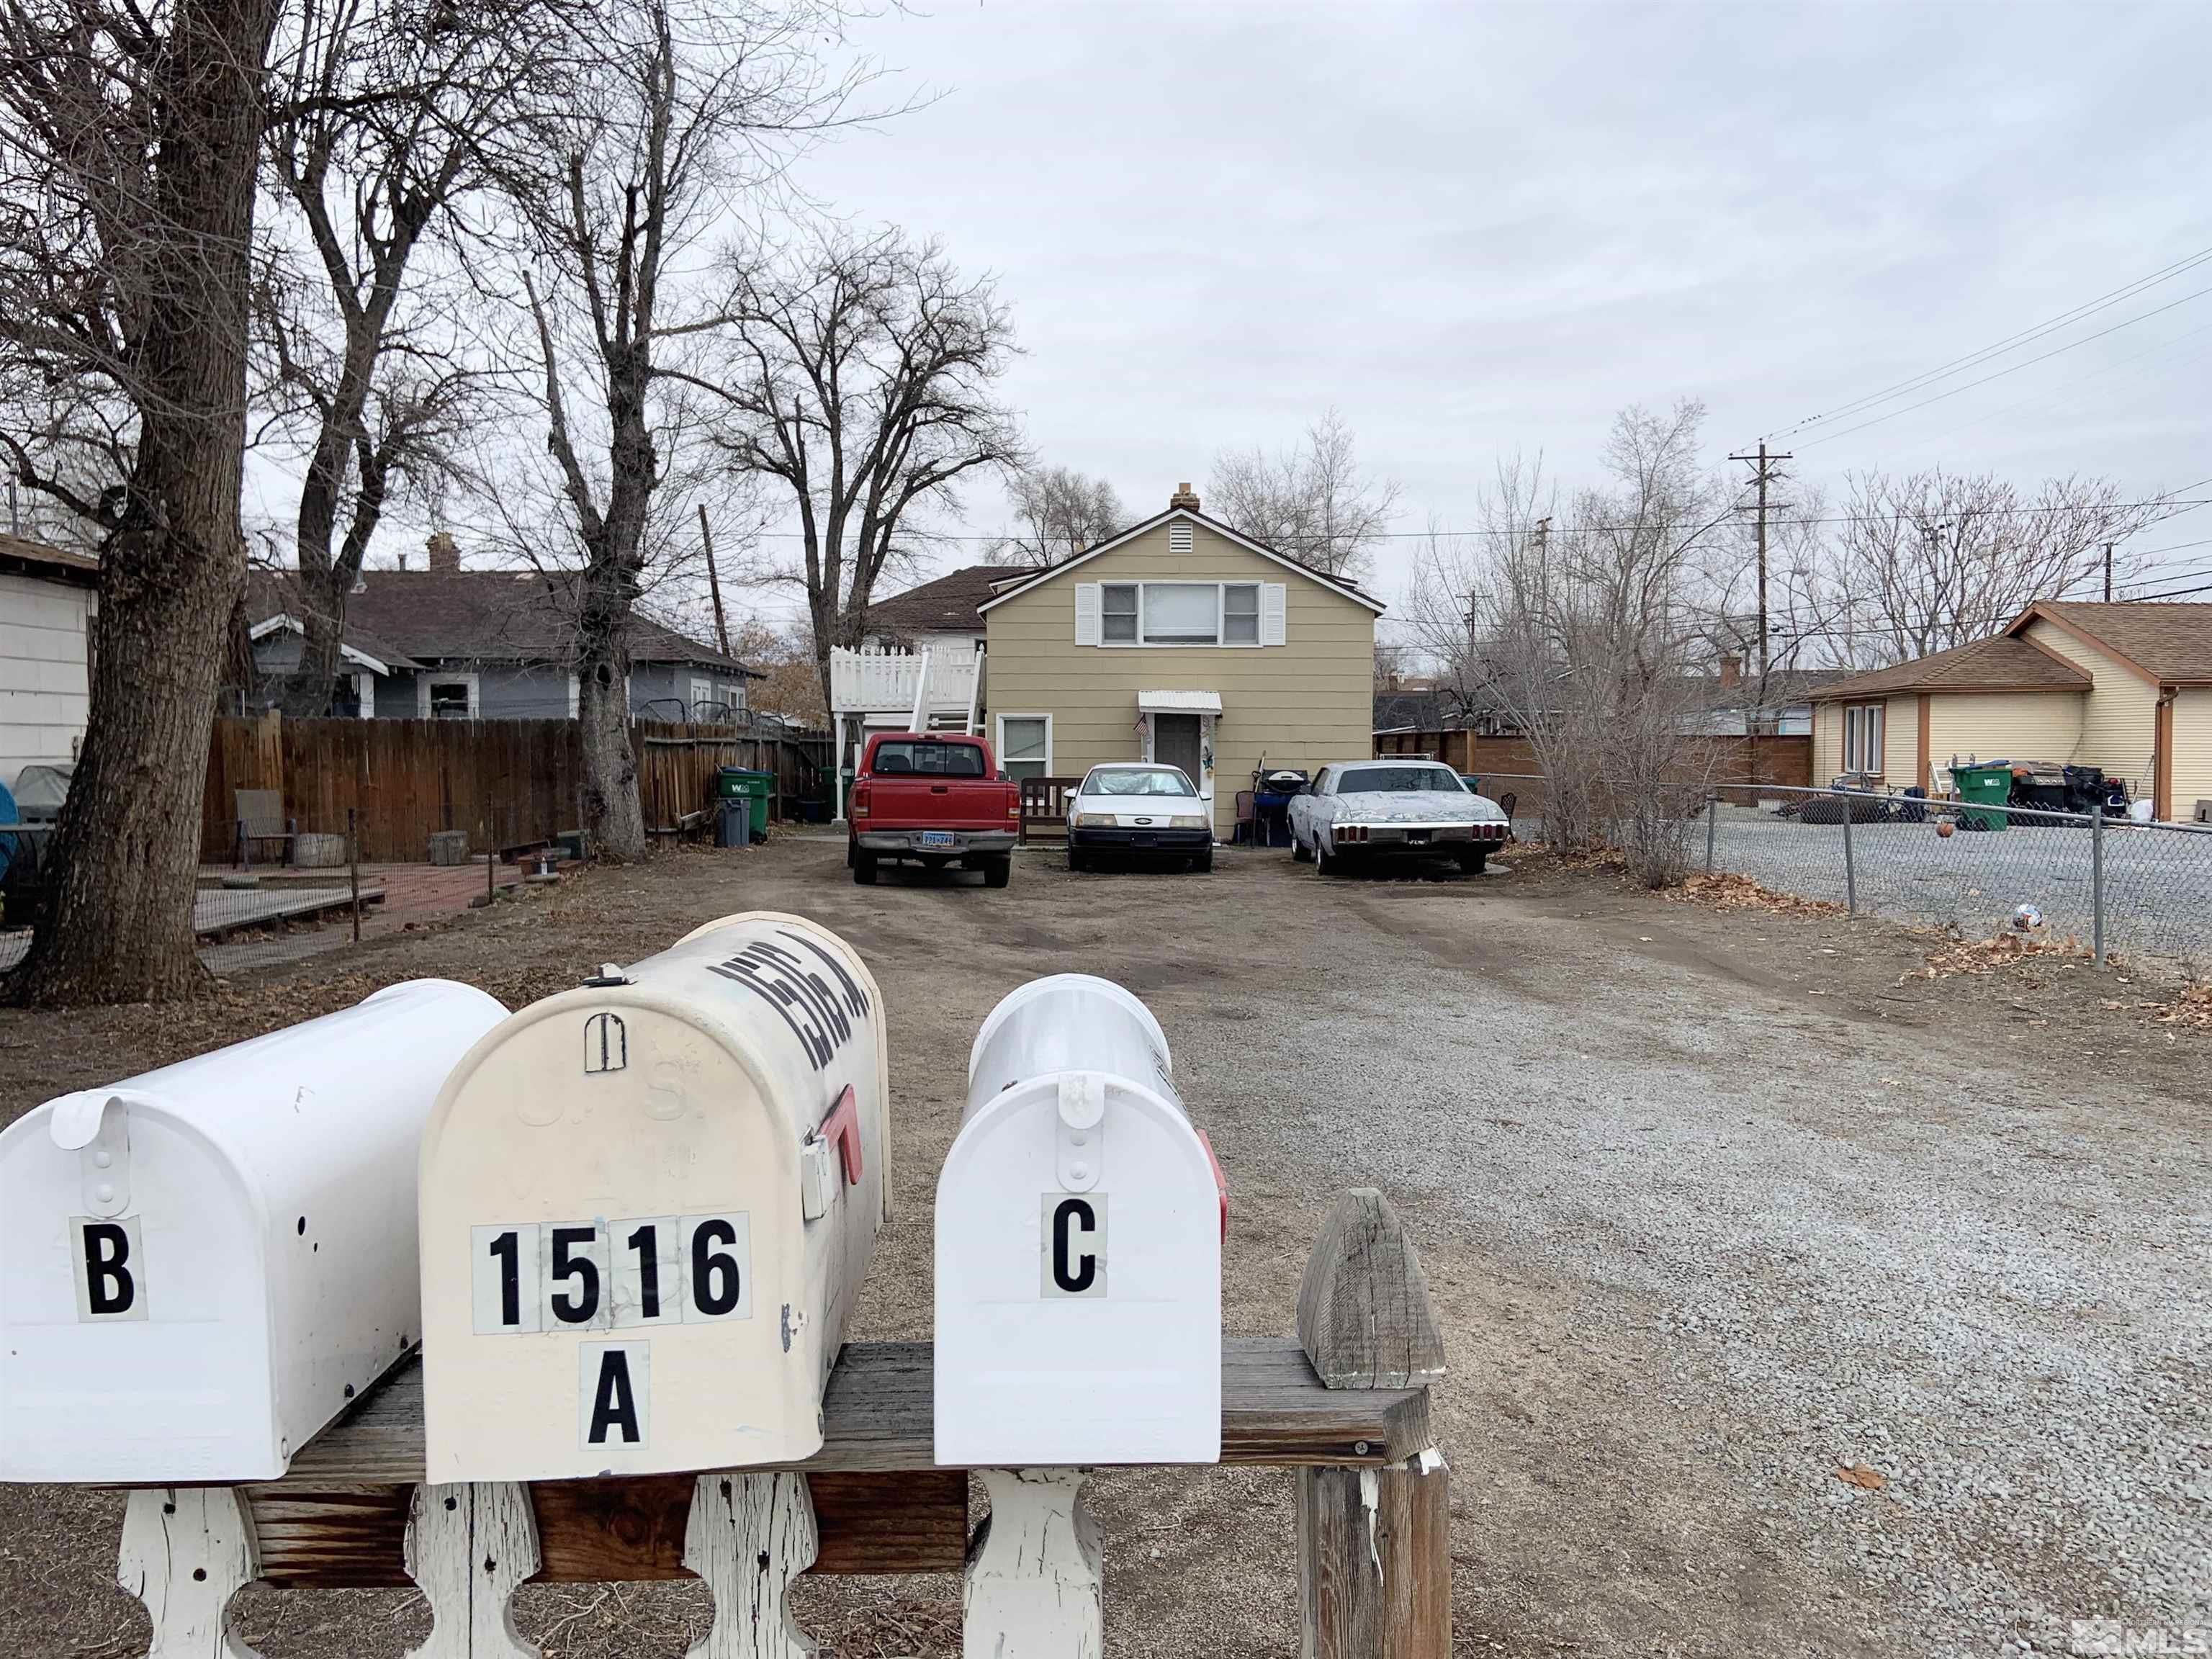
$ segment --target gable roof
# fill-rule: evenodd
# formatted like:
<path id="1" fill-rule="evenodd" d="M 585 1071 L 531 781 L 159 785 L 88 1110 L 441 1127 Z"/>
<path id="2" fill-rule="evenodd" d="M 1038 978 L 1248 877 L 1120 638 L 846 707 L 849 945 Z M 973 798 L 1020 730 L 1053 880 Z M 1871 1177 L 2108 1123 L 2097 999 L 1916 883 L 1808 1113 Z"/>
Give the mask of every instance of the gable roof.
<path id="1" fill-rule="evenodd" d="M 100 568 L 98 559 L 15 536 L 0 534 L 0 571 L 78 586 L 96 587 Z"/>
<path id="2" fill-rule="evenodd" d="M 359 588 L 347 599 L 342 642 L 365 654 L 389 663 L 458 662 L 567 663 L 574 657 L 573 574 L 527 570 L 398 571 L 365 570 Z M 633 612 L 627 635 L 635 662 L 688 664 L 762 677 L 734 659 Z M 303 596 L 289 572 L 254 572 L 248 581 L 249 624 L 305 613 Z"/>
<path id="3" fill-rule="evenodd" d="M 2013 690 L 2081 691 L 2092 685 L 2088 673 L 2027 638 L 2007 633 L 1818 687 L 1808 694 L 1814 702 L 1929 691 Z"/>
<path id="4" fill-rule="evenodd" d="M 2212 603 L 2087 602 L 2039 601 L 2008 626 L 2007 635 L 2020 635 L 2039 617 L 2103 648 L 2152 682 L 2212 684 Z"/>
<path id="5" fill-rule="evenodd" d="M 1197 511 L 1186 507 L 1172 507 L 1101 542 L 1073 558 L 1039 572 L 1018 586 L 1005 589 L 977 606 L 979 612 L 986 612 L 1086 563 L 1173 520 L 1182 519 L 1269 561 L 1300 574 L 1316 584 L 1381 615 L 1388 607 L 1344 578 L 1332 575 L 1273 550 Z"/>
<path id="6" fill-rule="evenodd" d="M 977 565 L 964 568 L 870 605 L 866 619 L 869 630 L 893 633 L 918 633 L 981 629 L 984 625 L 980 609 L 1000 587 L 1016 584 L 1040 573 L 1040 568 Z"/>

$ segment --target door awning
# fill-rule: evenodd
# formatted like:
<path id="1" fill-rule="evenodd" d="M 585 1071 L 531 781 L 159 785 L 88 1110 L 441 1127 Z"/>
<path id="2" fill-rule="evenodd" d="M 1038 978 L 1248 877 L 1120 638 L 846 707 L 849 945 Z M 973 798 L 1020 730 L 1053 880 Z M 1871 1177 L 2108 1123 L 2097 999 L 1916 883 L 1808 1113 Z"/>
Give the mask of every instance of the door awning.
<path id="1" fill-rule="evenodd" d="M 1223 711 L 1219 693 L 1211 691 L 1162 690 L 1140 691 L 1137 696 L 1139 713 L 1180 713 L 1218 714 Z"/>

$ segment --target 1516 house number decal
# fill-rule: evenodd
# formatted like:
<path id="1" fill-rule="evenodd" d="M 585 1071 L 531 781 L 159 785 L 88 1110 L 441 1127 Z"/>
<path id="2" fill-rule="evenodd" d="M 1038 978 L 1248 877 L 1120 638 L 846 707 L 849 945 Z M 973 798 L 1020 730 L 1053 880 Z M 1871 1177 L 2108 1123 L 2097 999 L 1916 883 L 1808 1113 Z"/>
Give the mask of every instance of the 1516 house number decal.
<path id="1" fill-rule="evenodd" d="M 634 1328 L 751 1317 L 749 1214 L 736 1212 L 600 1221 L 483 1225 L 471 1228 L 472 1328 L 479 1335 Z"/>

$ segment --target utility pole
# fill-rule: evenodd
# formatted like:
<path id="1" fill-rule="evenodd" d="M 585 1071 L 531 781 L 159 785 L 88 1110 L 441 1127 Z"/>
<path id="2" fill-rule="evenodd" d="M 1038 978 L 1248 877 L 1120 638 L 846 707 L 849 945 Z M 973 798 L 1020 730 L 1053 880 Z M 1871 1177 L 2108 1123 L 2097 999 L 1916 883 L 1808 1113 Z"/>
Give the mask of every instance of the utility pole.
<path id="1" fill-rule="evenodd" d="M 2105 603 L 2109 604 L 2112 602 L 2112 586 L 2114 544 L 2108 541 L 2104 547 L 2103 598 Z"/>
<path id="2" fill-rule="evenodd" d="M 1795 458 L 1789 453 L 1770 453 L 1763 440 L 1754 455 L 1733 454 L 1728 459 L 1753 465 L 1757 495 L 1755 535 L 1756 545 L 1757 631 L 1758 666 L 1762 697 L 1770 666 L 1768 601 L 1768 560 L 1767 520 L 1770 506 L 1767 486 L 1777 475 L 1777 464 Z M 1776 508 L 1788 504 L 1772 503 Z"/>
<path id="3" fill-rule="evenodd" d="M 730 644 L 707 511 L 702 501 L 697 507 L 720 653 L 726 658 L 730 656 Z"/>

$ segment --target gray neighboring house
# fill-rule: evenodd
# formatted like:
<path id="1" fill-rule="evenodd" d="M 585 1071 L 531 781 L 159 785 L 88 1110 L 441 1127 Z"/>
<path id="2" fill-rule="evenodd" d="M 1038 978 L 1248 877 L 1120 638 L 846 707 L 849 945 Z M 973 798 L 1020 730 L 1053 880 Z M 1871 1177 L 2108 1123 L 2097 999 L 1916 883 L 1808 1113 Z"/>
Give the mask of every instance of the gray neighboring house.
<path id="1" fill-rule="evenodd" d="M 342 664 L 329 712 L 335 716 L 385 719 L 568 719 L 576 715 L 578 692 L 571 662 L 574 625 L 567 575 L 532 570 L 467 570 L 434 538 L 430 570 L 366 570 L 348 601 L 342 638 Z M 629 705 L 633 717 L 646 720 L 720 721 L 746 719 L 746 681 L 763 676 L 709 647 L 642 617 L 632 617 Z M 248 620 L 257 671 L 265 680 L 296 670 L 304 646 L 300 590 L 285 573 L 255 573 L 249 581 Z"/>

